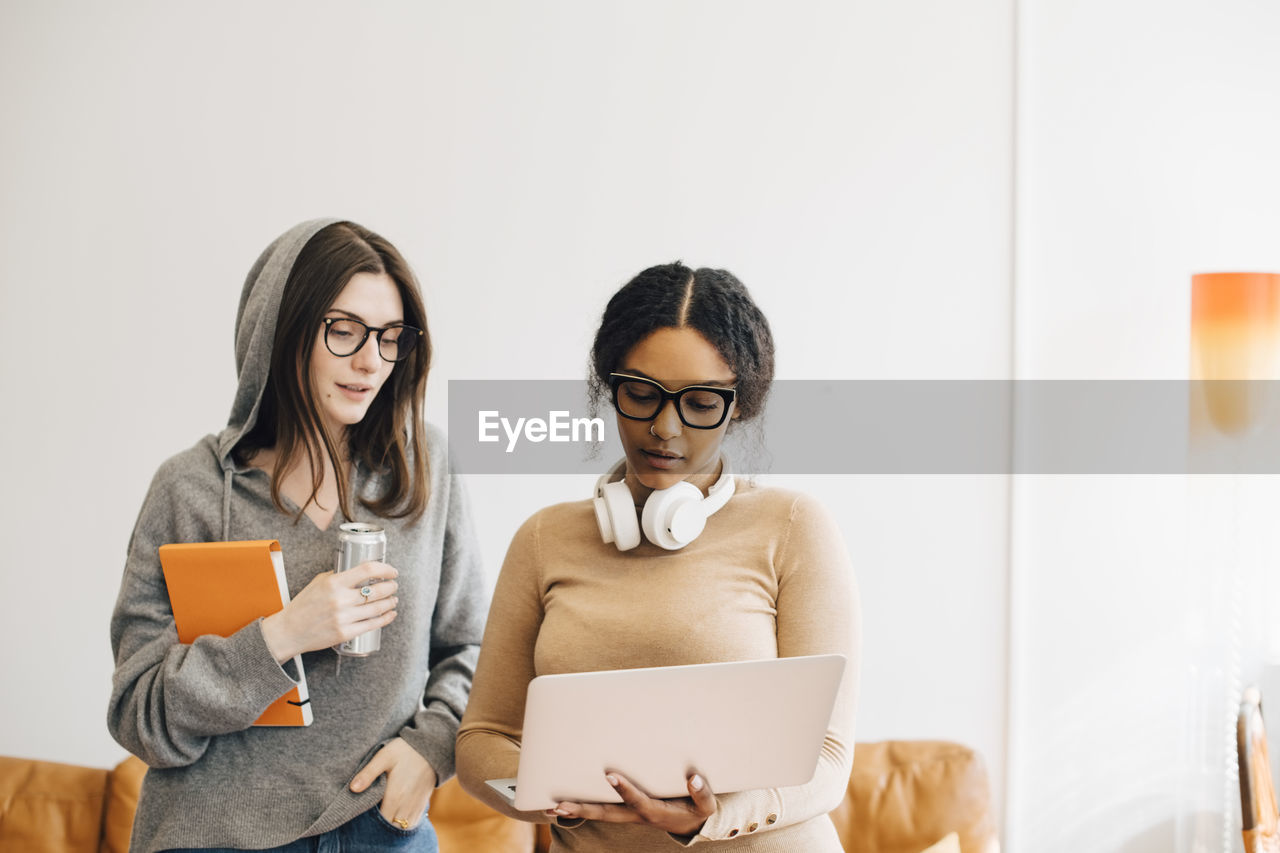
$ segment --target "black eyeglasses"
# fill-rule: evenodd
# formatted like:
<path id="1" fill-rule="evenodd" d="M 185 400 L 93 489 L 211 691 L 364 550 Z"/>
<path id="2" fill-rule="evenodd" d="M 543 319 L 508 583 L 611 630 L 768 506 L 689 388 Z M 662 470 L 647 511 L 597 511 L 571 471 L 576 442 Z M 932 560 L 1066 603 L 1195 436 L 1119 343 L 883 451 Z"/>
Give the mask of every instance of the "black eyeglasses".
<path id="1" fill-rule="evenodd" d="M 370 333 L 375 333 L 381 359 L 389 362 L 403 361 L 411 353 L 418 339 L 424 335 L 423 331 L 409 325 L 393 325 L 381 328 L 371 327 L 357 320 L 346 318 L 329 318 L 323 320 L 325 327 L 325 345 L 332 354 L 339 357 L 350 357 L 363 347 Z"/>
<path id="2" fill-rule="evenodd" d="M 689 385 L 673 393 L 654 380 L 618 373 L 610 373 L 610 382 L 614 407 L 620 415 L 628 419 L 645 421 L 654 419 L 669 399 L 674 401 L 679 418 L 685 426 L 696 429 L 714 429 L 723 423 L 736 394 L 735 388 L 703 385 Z"/>

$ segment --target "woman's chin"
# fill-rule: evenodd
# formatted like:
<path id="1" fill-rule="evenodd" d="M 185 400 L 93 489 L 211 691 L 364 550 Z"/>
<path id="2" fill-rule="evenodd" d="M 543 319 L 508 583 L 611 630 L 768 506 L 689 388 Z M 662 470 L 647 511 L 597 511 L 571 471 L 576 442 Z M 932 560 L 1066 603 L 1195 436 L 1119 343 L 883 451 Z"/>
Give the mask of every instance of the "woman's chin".
<path id="1" fill-rule="evenodd" d="M 669 488 L 681 482 L 685 479 L 682 475 L 674 472 L 657 472 L 651 470 L 637 473 L 637 481 L 646 488 L 656 491 Z"/>

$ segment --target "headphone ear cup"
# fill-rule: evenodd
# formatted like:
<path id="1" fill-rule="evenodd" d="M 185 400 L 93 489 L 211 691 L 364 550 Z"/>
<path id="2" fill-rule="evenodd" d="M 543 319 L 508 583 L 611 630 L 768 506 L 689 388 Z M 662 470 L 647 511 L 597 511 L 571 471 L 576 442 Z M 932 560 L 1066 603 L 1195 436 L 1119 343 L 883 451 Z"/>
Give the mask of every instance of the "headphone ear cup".
<path id="1" fill-rule="evenodd" d="M 652 543 L 668 550 L 678 550 L 693 540 L 701 531 L 706 522 L 705 513 L 699 509 L 704 497 L 698 488 L 687 482 L 681 482 L 669 488 L 652 492 L 646 502 L 642 514 L 641 523 L 645 536 Z"/>
<path id="2" fill-rule="evenodd" d="M 636 518 L 635 508 L 630 490 L 622 480 L 604 485 L 601 490 L 601 496 L 593 500 L 596 517 L 602 538 L 605 543 L 614 542 L 620 551 L 631 550 L 640 544 L 640 530 Z"/>
<path id="3" fill-rule="evenodd" d="M 706 525 L 708 517 L 706 513 L 704 501 L 700 499 L 695 503 L 683 504 L 676 508 L 671 518 L 668 529 L 672 538 L 683 546 L 695 540 L 703 531 Z"/>

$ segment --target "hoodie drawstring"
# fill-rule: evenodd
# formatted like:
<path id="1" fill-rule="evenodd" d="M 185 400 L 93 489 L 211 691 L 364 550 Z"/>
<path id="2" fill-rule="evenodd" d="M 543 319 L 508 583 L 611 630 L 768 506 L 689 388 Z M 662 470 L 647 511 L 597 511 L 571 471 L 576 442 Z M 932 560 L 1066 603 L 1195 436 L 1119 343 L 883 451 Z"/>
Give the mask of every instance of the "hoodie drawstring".
<path id="1" fill-rule="evenodd" d="M 224 481 L 222 515 L 223 524 L 222 541 L 230 541 L 230 536 L 231 520 L 230 516 L 231 502 L 233 469 L 228 468 L 224 470 Z"/>

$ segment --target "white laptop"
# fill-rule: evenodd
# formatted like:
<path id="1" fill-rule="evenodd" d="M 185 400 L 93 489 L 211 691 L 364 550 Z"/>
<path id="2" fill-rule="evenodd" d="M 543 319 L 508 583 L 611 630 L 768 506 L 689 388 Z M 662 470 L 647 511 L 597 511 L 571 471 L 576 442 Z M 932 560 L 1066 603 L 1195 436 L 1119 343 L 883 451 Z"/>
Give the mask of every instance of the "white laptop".
<path id="1" fill-rule="evenodd" d="M 487 782 L 518 810 L 543 810 L 562 802 L 620 802 L 620 798 L 604 778 L 607 771 L 620 772 L 653 797 L 688 797 L 686 775 L 695 770 L 704 776 L 714 793 L 798 785 L 809 781 L 814 773 L 846 662 L 844 656 L 833 654 L 763 660 L 538 676 L 528 686 L 518 777 Z"/>

